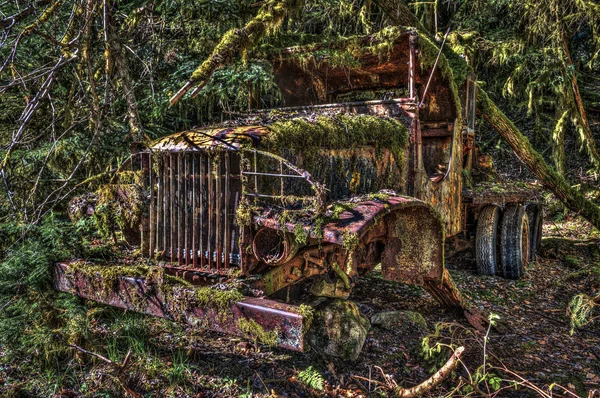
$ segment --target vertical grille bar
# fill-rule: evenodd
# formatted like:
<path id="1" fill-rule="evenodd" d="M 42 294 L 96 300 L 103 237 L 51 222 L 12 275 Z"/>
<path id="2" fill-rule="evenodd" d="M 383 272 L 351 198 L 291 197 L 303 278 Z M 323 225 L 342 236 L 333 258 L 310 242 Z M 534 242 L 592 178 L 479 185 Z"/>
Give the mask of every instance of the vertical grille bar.
<path id="1" fill-rule="evenodd" d="M 207 169 L 208 191 L 208 209 L 207 220 L 208 218 L 207 237 L 208 265 L 211 269 L 213 262 L 213 249 L 211 236 L 212 238 L 214 231 L 212 226 L 212 222 L 214 213 L 214 187 L 212 174 L 212 169 L 213 167 L 211 158 L 207 156 Z"/>
<path id="2" fill-rule="evenodd" d="M 149 185 L 150 194 L 149 217 L 150 230 L 149 235 L 149 257 L 152 258 L 154 253 L 155 227 L 156 227 L 154 221 L 154 215 L 156 211 L 155 195 L 154 188 L 154 180 L 152 158 L 152 153 L 150 152 L 148 153 Z"/>
<path id="3" fill-rule="evenodd" d="M 192 169 L 192 262 L 193 268 L 197 268 L 198 263 L 197 242 L 197 220 L 198 216 L 197 209 L 197 201 L 198 197 L 197 192 L 197 186 L 196 153 L 192 152 L 192 161 L 191 165 Z"/>
<path id="4" fill-rule="evenodd" d="M 206 229 L 205 224 L 206 220 L 204 208 L 205 208 L 205 198 L 204 200 L 205 193 L 204 174 L 205 170 L 204 161 L 204 155 L 200 152 L 198 164 L 199 162 L 200 186 L 200 206 L 199 210 L 200 214 L 199 235 L 200 245 L 200 265 L 203 269 L 205 265 L 205 247 L 204 232 Z"/>
<path id="5" fill-rule="evenodd" d="M 174 193 L 175 189 L 174 172 L 174 157 L 173 153 L 170 153 L 169 158 L 169 199 L 170 209 L 169 213 L 170 217 L 169 233 L 170 251 L 170 261 L 174 263 L 175 255 L 175 248 L 174 241 L 173 237 L 175 229 L 175 197 Z"/>
<path id="6" fill-rule="evenodd" d="M 222 204 L 223 200 L 222 183 L 222 160 L 223 156 L 219 153 L 217 156 L 217 162 L 215 179 L 216 183 L 216 214 L 215 232 L 216 248 L 216 267 L 218 271 L 221 267 L 222 263 L 222 241 L 221 237 L 222 227 Z"/>
<path id="7" fill-rule="evenodd" d="M 183 247 L 183 213 L 184 209 L 183 200 L 182 161 L 182 154 L 180 151 L 177 155 L 177 222 L 177 257 L 178 265 L 182 265 Z"/>
<path id="8" fill-rule="evenodd" d="M 238 255 L 238 262 L 242 261 L 241 260 L 239 247 L 238 238 L 239 227 L 238 226 L 235 218 L 236 212 L 239 202 L 240 191 L 235 190 L 235 194 L 234 207 L 232 211 L 232 221 L 231 226 L 232 224 L 231 233 L 231 247 L 232 252 Z"/>
<path id="9" fill-rule="evenodd" d="M 223 224 L 224 228 L 223 241 L 225 246 L 224 249 L 224 266 L 228 268 L 230 264 L 230 253 L 229 236 L 231 229 L 231 225 L 229 221 L 229 216 L 230 188 L 230 155 L 227 151 L 224 156 L 225 156 L 224 191 L 224 220 Z"/>
<path id="10" fill-rule="evenodd" d="M 162 186 L 164 199 L 162 201 L 162 238 L 163 243 L 162 247 L 163 255 L 166 255 L 168 249 L 167 234 L 167 214 L 168 198 L 167 165 L 168 159 L 164 154 L 161 156 L 162 160 Z"/>
<path id="11" fill-rule="evenodd" d="M 184 249 L 184 257 L 186 266 L 189 265 L 190 245 L 191 243 L 188 238 L 189 234 L 189 198 L 188 200 L 189 192 L 189 180 L 190 180 L 188 163 L 189 157 L 187 153 L 183 153 L 184 171 L 183 177 L 184 181 L 184 200 L 183 204 L 184 222 L 184 226 L 183 230 L 184 236 L 184 241 L 183 245 Z"/>
<path id="12" fill-rule="evenodd" d="M 187 214 L 186 221 L 186 265 L 192 264 L 193 242 L 193 230 L 192 226 L 193 212 L 193 191 L 192 187 L 193 177 L 193 171 L 192 164 L 193 158 L 189 152 L 186 156 L 186 171 L 187 169 L 186 178 L 186 185 L 187 189 L 186 202 L 187 202 L 186 209 Z"/>
<path id="13" fill-rule="evenodd" d="M 253 163 L 254 169 L 254 191 L 255 195 L 258 195 L 258 176 L 257 157 L 257 153 L 255 149 L 254 152 L 254 165 Z M 254 201 L 257 202 L 258 196 L 255 196 Z"/>
<path id="14" fill-rule="evenodd" d="M 162 214 L 165 192 L 164 184 L 163 177 L 164 179 L 163 166 L 163 158 L 162 154 L 157 154 L 156 163 L 158 172 L 156 176 L 157 177 L 156 194 L 156 252 L 159 254 L 164 247 L 164 244 L 161 248 L 162 238 L 161 232 L 162 222 Z"/>

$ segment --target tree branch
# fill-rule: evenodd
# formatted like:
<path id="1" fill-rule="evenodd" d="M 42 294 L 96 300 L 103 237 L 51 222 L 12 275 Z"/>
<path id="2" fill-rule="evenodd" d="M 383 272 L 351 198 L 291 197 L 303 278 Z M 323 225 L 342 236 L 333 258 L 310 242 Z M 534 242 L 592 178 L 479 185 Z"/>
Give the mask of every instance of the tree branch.
<path id="1" fill-rule="evenodd" d="M 445 365 L 441 368 L 428 379 L 422 383 L 409 389 L 403 388 L 398 388 L 396 392 L 399 398 L 408 398 L 419 397 L 436 387 L 450 375 L 457 367 L 464 351 L 464 347 L 458 347 L 448 360 Z"/>
<path id="2" fill-rule="evenodd" d="M 37 11 L 38 7 L 44 6 L 52 0 L 38 0 L 37 2 L 17 13 L 4 19 L 0 20 L 0 28 L 4 29 L 8 29 L 17 23 L 24 19 L 33 14 Z"/>
<path id="3" fill-rule="evenodd" d="M 214 71 L 219 67 L 230 63 L 234 52 L 245 49 L 251 48 L 265 35 L 275 30 L 282 22 L 286 16 L 304 6 L 304 0 L 267 0 L 265 4 L 261 6 L 256 16 L 243 27 L 229 30 L 222 38 L 211 54 L 192 74 L 189 81 L 169 100 L 171 106 L 178 102 L 188 91 L 195 87 L 193 95 L 197 94 L 206 83 Z"/>

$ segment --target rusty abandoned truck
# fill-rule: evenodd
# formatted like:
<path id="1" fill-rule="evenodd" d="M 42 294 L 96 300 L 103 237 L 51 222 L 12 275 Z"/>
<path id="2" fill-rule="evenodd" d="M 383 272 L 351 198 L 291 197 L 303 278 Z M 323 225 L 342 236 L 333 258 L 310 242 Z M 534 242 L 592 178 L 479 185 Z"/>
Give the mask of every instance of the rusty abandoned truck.
<path id="1" fill-rule="evenodd" d="M 346 301 L 356 281 L 379 265 L 384 279 L 421 286 L 444 306 L 462 312 L 472 324 L 481 325 L 482 316 L 461 297 L 444 265 L 444 248 L 473 247 L 479 273 L 517 279 L 533 256 L 541 234 L 541 206 L 529 189 L 500 189 L 491 185 L 472 185 L 471 175 L 478 161 L 474 146 L 476 87 L 466 71 L 461 78 L 453 75 L 444 56 L 437 60 L 438 48 L 414 30 L 398 28 L 387 33 L 332 44 L 324 56 L 323 47 L 300 47 L 283 50 L 272 60 L 274 79 L 281 93 L 281 107 L 250 112 L 220 125 L 196 128 L 160 139 L 149 148 L 135 153 L 107 189 L 115 194 L 117 202 L 126 207 L 137 198 L 139 215 L 123 227 L 125 235 L 137 234 L 141 253 L 148 261 L 141 265 L 97 265 L 73 261 L 56 265 L 56 287 L 93 301 L 252 338 L 302 352 L 315 308 L 295 301 L 297 297 L 323 297 Z M 352 53 L 352 62 L 341 64 L 334 62 L 334 52 Z M 322 339 L 350 339 L 343 332 L 325 331 Z M 356 342 L 359 352 L 365 337 Z"/>

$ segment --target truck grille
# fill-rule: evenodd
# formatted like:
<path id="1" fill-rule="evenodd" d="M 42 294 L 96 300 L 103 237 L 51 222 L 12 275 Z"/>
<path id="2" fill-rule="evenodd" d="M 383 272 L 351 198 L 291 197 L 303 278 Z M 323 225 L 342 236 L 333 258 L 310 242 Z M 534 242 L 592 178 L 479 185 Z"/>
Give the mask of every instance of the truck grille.
<path id="1" fill-rule="evenodd" d="M 236 225 L 235 216 L 241 195 L 240 162 L 239 154 L 228 151 L 212 152 L 199 150 L 182 152 L 164 152 L 146 156 L 149 162 L 147 168 L 150 180 L 149 197 L 148 228 L 146 228 L 148 251 L 151 257 L 159 257 L 186 267 L 215 271 L 224 270 L 231 266 L 240 264 L 239 236 L 240 228 Z"/>

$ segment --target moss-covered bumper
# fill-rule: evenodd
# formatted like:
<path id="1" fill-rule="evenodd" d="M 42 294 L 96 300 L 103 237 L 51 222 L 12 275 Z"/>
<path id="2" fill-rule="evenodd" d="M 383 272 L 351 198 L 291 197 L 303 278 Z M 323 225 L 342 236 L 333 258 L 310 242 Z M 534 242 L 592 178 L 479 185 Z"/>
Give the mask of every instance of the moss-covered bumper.
<path id="1" fill-rule="evenodd" d="M 60 291 L 68 292 L 83 298 L 109 305 L 150 315 L 164 318 L 224 333 L 238 335 L 265 343 L 296 351 L 303 351 L 305 329 L 309 320 L 301 307 L 281 303 L 265 299 L 245 297 L 238 293 L 223 294 L 223 290 L 171 283 L 166 280 L 157 280 L 148 276 L 130 276 L 137 274 L 123 272 L 116 275 L 109 271 L 112 268 L 124 269 L 133 267 L 116 267 L 106 266 L 107 272 L 100 271 L 97 267 L 91 267 L 91 272 L 69 263 L 61 263 L 55 265 L 55 288 Z"/>

